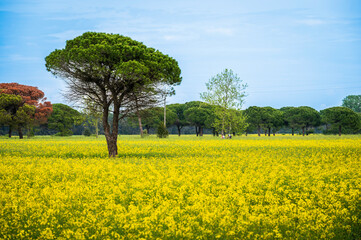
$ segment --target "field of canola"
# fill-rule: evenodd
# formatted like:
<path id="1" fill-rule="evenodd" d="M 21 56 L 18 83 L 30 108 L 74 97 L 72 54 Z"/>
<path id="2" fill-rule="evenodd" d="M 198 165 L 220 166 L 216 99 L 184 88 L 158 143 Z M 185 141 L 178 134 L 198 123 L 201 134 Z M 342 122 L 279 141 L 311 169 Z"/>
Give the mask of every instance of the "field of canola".
<path id="1" fill-rule="evenodd" d="M 207 136 L 200 138 L 189 136 L 172 136 L 166 140 L 153 137 L 141 139 L 137 136 L 121 136 L 118 143 L 120 156 L 115 159 L 108 159 L 105 138 L 70 137 L 66 138 L 39 137 L 24 140 L 0 138 L 0 239 L 290 239 L 361 239 L 361 136 L 319 136 L 239 137 L 224 140 Z"/>

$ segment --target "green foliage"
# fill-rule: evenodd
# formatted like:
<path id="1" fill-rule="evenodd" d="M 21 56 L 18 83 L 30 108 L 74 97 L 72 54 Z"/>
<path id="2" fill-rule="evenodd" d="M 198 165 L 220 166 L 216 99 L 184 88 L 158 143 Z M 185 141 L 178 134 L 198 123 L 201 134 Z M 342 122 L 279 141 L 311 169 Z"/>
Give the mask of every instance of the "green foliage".
<path id="1" fill-rule="evenodd" d="M 211 105 L 217 106 L 219 107 L 214 108 L 214 112 L 217 117 L 214 124 L 215 128 L 218 129 L 224 133 L 232 124 L 232 120 L 235 120 L 235 115 L 231 113 L 232 109 L 240 110 L 241 107 L 244 101 L 245 96 L 246 96 L 244 91 L 248 84 L 242 84 L 242 80 L 231 70 L 225 69 L 224 71 L 211 78 L 206 84 L 207 92 L 201 93 L 200 96 L 205 102 Z M 242 121 L 243 118 L 239 118 L 238 122 Z"/>
<path id="2" fill-rule="evenodd" d="M 266 124 L 267 114 L 266 110 L 264 108 L 256 106 L 251 106 L 245 110 L 245 113 L 247 117 L 247 123 L 249 124 L 249 128 L 253 128 L 257 129 L 259 134 L 260 134 L 260 129 Z"/>
<path id="3" fill-rule="evenodd" d="M 162 107 L 154 107 L 145 109 L 139 111 L 139 117 L 140 115 L 142 121 L 142 125 L 147 129 L 157 129 L 158 125 L 164 120 L 164 108 Z M 167 126 L 169 126 L 173 125 L 177 118 L 177 115 L 172 110 L 167 108 L 166 111 L 167 117 L 166 115 L 166 120 Z M 139 123 L 138 122 L 138 118 L 137 114 L 132 114 L 128 119 L 129 124 L 134 127 L 137 127 Z"/>
<path id="4" fill-rule="evenodd" d="M 166 127 L 165 127 L 163 122 L 160 122 L 157 129 L 157 137 L 160 138 L 166 138 L 168 137 L 169 133 Z"/>
<path id="5" fill-rule="evenodd" d="M 35 106 L 27 105 L 29 104 L 24 104 L 23 106 L 19 107 L 19 108 L 16 113 L 13 117 L 13 121 L 17 127 L 26 127 L 32 124 L 34 120 L 35 108 Z"/>
<path id="6" fill-rule="evenodd" d="M 264 111 L 264 121 L 263 126 L 264 128 L 268 128 L 269 130 L 268 134 L 270 135 L 270 130 L 272 129 L 274 133 L 278 131 L 284 123 L 283 116 L 283 112 L 280 111 L 271 107 L 263 107 Z"/>
<path id="7" fill-rule="evenodd" d="M 247 128 L 249 124 L 247 122 L 247 118 L 243 111 L 231 109 L 230 113 L 228 116 L 229 119 L 226 121 L 230 123 L 229 128 L 229 133 L 231 133 L 233 132 L 239 135 L 242 135 L 245 131 Z"/>
<path id="8" fill-rule="evenodd" d="M 57 130 L 58 131 L 57 135 L 62 136 L 67 136 L 72 135 L 72 133 L 71 129 L 72 129 L 74 125 L 80 125 L 83 121 L 84 119 L 80 113 L 76 110 L 66 105 L 62 104 L 53 104 L 53 112 L 51 116 L 49 117 L 48 122 L 48 127 L 51 129 Z"/>
<path id="9" fill-rule="evenodd" d="M 201 93 L 201 98 L 206 102 L 212 105 L 216 105 L 222 107 L 227 110 L 232 108 L 237 109 L 241 108 L 245 95 L 244 91 L 248 84 L 242 84 L 242 80 L 231 70 L 225 69 L 224 71 L 211 78 L 206 84 L 207 92 Z"/>
<path id="10" fill-rule="evenodd" d="M 97 103 L 93 101 L 88 98 L 84 98 L 84 107 L 83 112 L 85 115 L 86 120 L 85 123 L 94 127 L 95 127 L 95 132 L 97 138 L 99 134 L 99 123 L 101 119 L 102 115 L 102 111 L 100 107 Z M 90 127 L 89 125 L 88 128 Z"/>
<path id="11" fill-rule="evenodd" d="M 177 104 L 173 104 L 167 105 L 167 109 L 171 110 L 172 112 L 176 114 L 176 118 L 175 119 L 174 124 L 182 126 L 186 126 L 187 124 L 187 122 L 184 115 L 185 105 L 186 104 L 182 104 L 176 103 Z"/>
<path id="12" fill-rule="evenodd" d="M 330 107 L 332 108 L 328 108 L 321 111 L 322 121 L 327 124 L 331 125 L 331 129 L 327 129 L 324 133 L 337 133 L 337 129 L 340 136 L 342 132 L 345 133 L 356 133 L 361 127 L 361 122 L 360 115 L 350 109 L 346 107 Z"/>
<path id="13" fill-rule="evenodd" d="M 303 106 L 299 107 L 286 107 L 281 109 L 284 114 L 284 116 L 285 124 L 293 129 L 301 128 L 304 135 L 306 129 L 310 127 L 316 127 L 320 125 L 321 124 L 321 120 L 320 113 L 316 110 L 310 107 L 306 106 Z"/>
<path id="14" fill-rule="evenodd" d="M 33 124 L 35 111 L 35 106 L 24 104 L 21 96 L 10 94 L 0 94 L 0 125 L 6 125 L 11 127 L 18 128 L 28 127 Z"/>
<path id="15" fill-rule="evenodd" d="M 207 120 L 210 114 L 210 109 L 206 107 L 204 106 L 206 105 L 200 105 L 197 107 L 191 107 L 184 111 L 184 115 L 186 120 L 190 123 L 195 126 L 204 127 L 207 125 Z"/>
<path id="16" fill-rule="evenodd" d="M 4 93 L 0 94 L 0 124 L 2 125 L 6 125 L 10 126 L 10 125 L 14 124 L 13 119 L 17 111 L 22 104 L 22 99 L 20 96 L 9 94 L 2 94 Z"/>
<path id="17" fill-rule="evenodd" d="M 67 70 L 68 68 L 76 70 L 77 78 L 82 81 L 96 82 L 103 79 L 110 74 L 112 78 L 121 77 L 130 81 L 136 81 L 137 84 L 146 84 L 155 81 L 165 81 L 174 84 L 179 84 L 181 80 L 180 75 L 180 70 L 176 61 L 172 58 L 152 48 L 145 47 L 145 45 L 130 38 L 116 34 L 112 34 L 91 32 L 87 32 L 82 35 L 71 40 L 68 40 L 64 49 L 53 51 L 50 55 L 46 57 L 46 68 L 54 74 L 67 77 L 74 76 Z"/>
<path id="18" fill-rule="evenodd" d="M 143 137 L 148 137 L 149 135 L 148 131 L 146 130 L 148 129 L 144 129 L 143 132 Z"/>
<path id="19" fill-rule="evenodd" d="M 69 129 L 63 129 L 63 130 L 55 134 L 55 136 L 62 136 L 60 137 L 72 136 L 73 134 L 73 132 Z"/>
<path id="20" fill-rule="evenodd" d="M 89 128 L 87 126 L 84 130 L 83 135 L 86 136 L 91 136 L 91 132 Z"/>
<path id="21" fill-rule="evenodd" d="M 350 108 L 352 110 L 359 113 L 361 112 L 361 95 L 349 95 L 343 99 L 342 102 L 343 102 L 342 105 L 344 107 Z"/>
<path id="22" fill-rule="evenodd" d="M 176 114 L 176 116 L 174 121 L 174 125 L 176 125 L 178 130 L 178 134 L 180 137 L 181 133 L 181 129 L 189 124 L 184 115 L 184 112 L 186 108 L 186 105 L 184 104 L 175 103 L 177 104 L 172 104 L 167 106 L 167 109 L 169 109 L 174 113 Z"/>
<path id="23" fill-rule="evenodd" d="M 177 118 L 177 114 L 175 113 L 170 109 L 166 108 L 166 126 L 170 126 L 174 124 Z M 164 108 L 161 108 L 162 112 L 158 117 L 159 117 L 159 120 L 164 122 Z"/>

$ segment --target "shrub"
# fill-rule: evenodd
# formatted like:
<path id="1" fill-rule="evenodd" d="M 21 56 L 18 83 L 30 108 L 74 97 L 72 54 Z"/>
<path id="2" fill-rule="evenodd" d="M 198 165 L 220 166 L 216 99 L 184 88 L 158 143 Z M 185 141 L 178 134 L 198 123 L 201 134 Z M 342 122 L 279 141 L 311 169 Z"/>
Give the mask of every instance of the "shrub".
<path id="1" fill-rule="evenodd" d="M 91 136 L 91 132 L 89 128 L 85 128 L 83 134 L 85 136 Z"/>
<path id="2" fill-rule="evenodd" d="M 148 129 L 144 129 L 143 132 L 143 137 L 148 137 L 149 135 L 148 131 L 146 130 Z"/>
<path id="3" fill-rule="evenodd" d="M 72 136 L 73 134 L 74 133 L 70 130 L 66 129 L 67 130 L 64 130 L 55 134 L 55 136 Z"/>
<path id="4" fill-rule="evenodd" d="M 162 122 L 158 125 L 157 132 L 157 136 L 160 138 L 164 138 L 168 137 L 169 133 L 166 127 L 165 127 L 163 122 Z"/>

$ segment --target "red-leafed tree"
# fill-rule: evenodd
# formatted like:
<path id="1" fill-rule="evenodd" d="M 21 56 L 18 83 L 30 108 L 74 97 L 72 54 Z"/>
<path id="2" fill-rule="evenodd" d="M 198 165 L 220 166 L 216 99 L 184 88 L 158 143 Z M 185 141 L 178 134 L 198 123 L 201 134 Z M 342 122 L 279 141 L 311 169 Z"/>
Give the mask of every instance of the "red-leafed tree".
<path id="1" fill-rule="evenodd" d="M 31 118 L 33 124 L 41 124 L 45 123 L 52 112 L 52 105 L 44 96 L 44 92 L 40 90 L 36 87 L 18 84 L 19 83 L 0 83 L 0 93 L 20 96 L 22 99 L 22 101 L 18 108 L 26 105 L 35 106 L 35 112 Z M 23 139 L 22 128 L 26 125 L 22 124 L 18 124 L 14 123 L 9 125 L 9 136 L 11 136 L 12 127 L 16 127 L 19 133 L 19 137 Z"/>

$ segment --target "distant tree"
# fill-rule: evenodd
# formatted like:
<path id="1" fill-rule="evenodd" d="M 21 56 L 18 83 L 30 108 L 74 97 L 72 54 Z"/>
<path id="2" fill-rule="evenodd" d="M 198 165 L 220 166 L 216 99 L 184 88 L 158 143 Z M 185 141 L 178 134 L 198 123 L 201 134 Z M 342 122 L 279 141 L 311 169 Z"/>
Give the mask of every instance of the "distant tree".
<path id="1" fill-rule="evenodd" d="M 80 125 L 83 121 L 84 120 L 81 114 L 76 110 L 64 104 L 57 103 L 59 104 L 53 104 L 53 112 L 51 116 L 49 117 L 48 122 L 48 127 L 51 129 L 57 130 L 58 131 L 57 135 L 64 136 L 68 136 L 73 134 L 72 129 L 74 125 Z"/>
<path id="2" fill-rule="evenodd" d="M 157 128 L 160 122 L 162 122 L 160 116 L 162 116 L 163 111 L 162 108 L 158 107 L 153 107 L 155 108 L 151 108 L 140 110 L 139 113 L 138 113 L 142 121 L 142 129 L 143 127 L 147 130 L 147 134 L 150 134 L 150 130 L 153 129 L 157 130 Z M 138 120 L 138 116 L 136 114 L 132 114 L 129 118 L 129 122 L 130 122 L 132 126 L 139 126 Z"/>
<path id="3" fill-rule="evenodd" d="M 256 128 L 257 130 L 258 135 L 259 137 L 261 133 L 261 129 L 266 126 L 268 115 L 266 109 L 262 107 L 255 106 L 251 106 L 245 110 L 245 113 L 247 117 L 247 122 L 249 125 L 248 129 L 249 128 Z"/>
<path id="4" fill-rule="evenodd" d="M 245 91 L 244 91 L 247 86 L 246 84 L 242 84 L 242 80 L 231 70 L 225 69 L 224 71 L 211 78 L 206 84 L 207 92 L 201 93 L 200 96 L 205 102 L 211 105 L 219 106 L 219 108 L 215 108 L 216 112 L 215 113 L 218 117 L 220 123 L 215 124 L 220 127 L 222 134 L 224 134 L 227 127 L 231 125 L 227 120 L 230 121 L 231 109 L 240 110 L 244 100 L 245 96 Z"/>
<path id="5" fill-rule="evenodd" d="M 147 131 L 148 135 L 150 133 L 150 129 L 155 129 L 156 131 L 161 121 L 164 125 L 163 121 L 164 117 L 164 108 L 160 107 L 150 107 L 152 108 L 143 109 L 136 113 L 131 114 L 128 119 L 128 122 L 131 126 L 136 127 L 134 126 L 139 126 L 139 121 L 143 121 L 142 122 L 141 126 L 143 127 L 144 126 Z M 167 123 L 168 126 L 173 125 L 176 120 L 177 116 L 171 109 L 166 109 L 166 113 L 167 117 L 166 119 Z"/>
<path id="6" fill-rule="evenodd" d="M 176 60 L 152 48 L 145 47 L 145 45 L 130 38 L 115 34 L 87 32 L 82 35 L 66 42 L 65 48 L 60 50 L 55 50 L 46 57 L 46 68 L 55 75 L 64 78 L 68 86 L 67 97 L 73 101 L 82 101 L 85 96 L 101 107 L 102 111 L 102 121 L 108 148 L 109 157 L 115 157 L 118 153 L 117 145 L 119 121 L 130 113 L 132 109 L 129 109 L 130 94 L 138 91 L 141 87 L 156 83 L 168 85 L 176 85 L 181 82 L 180 69 Z M 112 124 L 108 122 L 111 111 L 113 114 Z"/>
<path id="7" fill-rule="evenodd" d="M 349 108 L 356 112 L 360 113 L 361 111 L 361 95 L 349 95 L 343 99 L 342 102 L 342 106 L 345 107 Z"/>
<path id="8" fill-rule="evenodd" d="M 302 106 L 295 108 L 293 111 L 294 115 L 293 117 L 294 121 L 302 130 L 302 135 L 304 136 L 307 131 L 310 127 L 316 127 L 320 125 L 321 124 L 321 120 L 320 113 L 316 110 L 310 107 L 306 106 Z"/>
<path id="9" fill-rule="evenodd" d="M 143 128 L 141 111 L 147 109 L 153 108 L 158 106 L 166 95 L 164 90 L 164 86 L 160 84 L 150 84 L 148 85 L 143 85 L 138 87 L 135 91 L 131 93 L 127 96 L 127 100 L 124 104 L 132 116 L 132 118 L 136 117 L 140 132 L 140 136 L 143 137 Z M 165 115 L 164 114 L 163 118 L 166 122 Z M 173 89 L 172 87 L 169 88 Z"/>
<path id="10" fill-rule="evenodd" d="M 228 117 L 228 120 L 226 122 L 230 123 L 228 127 L 229 133 L 233 133 L 233 135 L 239 134 L 240 135 L 245 132 L 248 127 L 247 118 L 243 113 L 244 112 L 239 110 L 233 109 L 231 109 L 227 117 Z"/>
<path id="11" fill-rule="evenodd" d="M 21 129 L 30 125 L 33 124 L 35 111 L 35 107 L 22 102 L 24 101 L 20 96 L 9 94 L 0 94 L 0 125 L 5 125 L 9 126 L 9 139 L 12 133 L 11 129 L 15 127 L 19 130 L 19 138 L 23 138 Z"/>
<path id="12" fill-rule="evenodd" d="M 208 114 L 208 115 L 205 122 L 205 128 L 212 129 L 213 135 L 214 136 L 218 136 L 220 131 L 220 129 L 219 125 L 216 124 L 220 122 L 219 120 L 219 116 L 217 115 L 216 114 L 215 108 L 219 108 L 219 106 L 216 106 L 205 103 L 201 103 L 203 104 L 201 106 L 207 110 Z M 233 122 L 232 124 L 234 124 Z M 229 125 L 228 127 L 230 127 Z"/>
<path id="13" fill-rule="evenodd" d="M 26 105 L 33 106 L 35 110 L 31 115 L 32 110 L 28 107 L 22 109 L 22 114 L 27 114 L 25 119 L 22 120 L 16 117 L 17 121 L 12 122 L 9 128 L 9 136 L 11 136 L 11 132 L 13 128 L 17 128 L 19 134 L 19 138 L 23 138 L 23 134 L 22 131 L 24 127 L 27 127 L 29 132 L 31 127 L 35 124 L 41 124 L 46 122 L 52 111 L 52 106 L 50 102 L 44 97 L 44 93 L 36 87 L 29 86 L 16 83 L 0 83 L 0 93 L 15 95 L 20 96 L 22 101 L 18 108 L 22 107 Z M 14 110 L 13 116 L 17 110 Z"/>
<path id="14" fill-rule="evenodd" d="M 207 107 L 200 102 L 190 102 L 185 104 L 190 107 L 184 111 L 185 120 L 186 119 L 191 125 L 195 126 L 196 135 L 199 136 L 203 136 L 203 130 L 206 125 L 207 125 L 207 121 L 210 115 L 210 108 Z"/>
<path id="15" fill-rule="evenodd" d="M 283 112 L 284 120 L 284 125 L 290 128 L 291 128 L 292 132 L 292 136 L 294 136 L 294 132 L 295 128 L 299 127 L 297 123 L 294 118 L 295 114 L 295 107 L 283 107 L 279 110 Z"/>
<path id="16" fill-rule="evenodd" d="M 284 122 L 283 116 L 283 112 L 277 109 L 275 109 L 271 107 L 264 107 L 263 110 L 263 125 L 268 131 L 268 136 L 270 136 L 271 132 L 271 128 L 273 131 L 273 135 L 283 126 Z"/>
<path id="17" fill-rule="evenodd" d="M 310 107 L 306 106 L 302 106 L 298 107 L 286 107 L 281 109 L 284 113 L 284 118 L 286 123 L 292 130 L 292 135 L 294 135 L 294 129 L 298 128 L 302 129 L 302 135 L 308 134 L 307 130 L 311 127 L 316 127 L 320 125 L 321 123 L 321 119 L 320 115 L 318 111 Z"/>
<path id="18" fill-rule="evenodd" d="M 175 119 L 174 124 L 177 128 L 178 134 L 178 136 L 181 136 L 181 129 L 189 124 L 185 118 L 184 113 L 186 105 L 185 104 L 181 104 L 177 103 L 175 104 L 171 104 L 166 107 L 176 114 L 176 118 Z"/>
<path id="19" fill-rule="evenodd" d="M 87 119 L 87 121 L 86 122 L 91 124 L 91 125 L 95 127 L 95 130 L 96 138 L 98 138 L 99 132 L 99 123 L 102 116 L 102 111 L 99 106 L 90 100 L 91 99 L 86 98 L 85 100 L 84 98 L 84 105 L 83 112 L 85 115 Z M 87 129 L 90 131 L 90 130 L 88 127 Z"/>
<path id="20" fill-rule="evenodd" d="M 354 132 L 357 132 L 361 127 L 361 122 L 360 117 L 357 113 L 350 109 L 345 107 L 332 107 L 322 110 L 321 113 L 322 119 L 326 124 L 330 124 L 333 128 L 338 128 L 338 132 L 339 136 L 341 136 L 342 130 L 345 128 L 349 129 Z"/>

